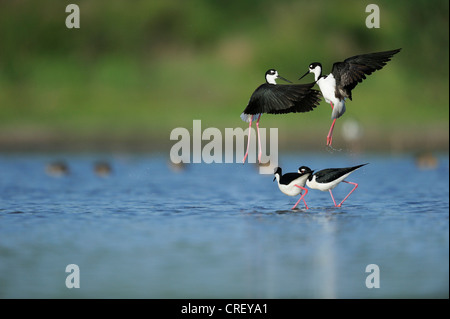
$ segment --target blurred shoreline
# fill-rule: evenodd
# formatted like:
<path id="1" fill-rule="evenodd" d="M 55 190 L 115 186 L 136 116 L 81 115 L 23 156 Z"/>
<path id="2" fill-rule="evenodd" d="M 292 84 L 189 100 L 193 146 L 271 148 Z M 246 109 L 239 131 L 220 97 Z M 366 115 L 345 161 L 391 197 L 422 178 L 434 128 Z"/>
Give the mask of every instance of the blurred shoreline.
<path id="1" fill-rule="evenodd" d="M 13 132 L 0 135 L 0 152 L 139 152 L 168 152 L 178 140 L 170 141 L 169 134 L 165 131 L 160 134 L 126 134 L 119 136 L 112 136 L 104 134 L 97 134 L 89 136 L 82 136 L 67 134 L 50 134 L 34 132 L 23 133 Z M 337 150 L 348 150 L 356 153 L 361 152 L 392 152 L 396 153 L 419 152 L 449 152 L 449 133 L 448 128 L 442 127 L 430 126 L 428 130 L 418 130 L 408 129 L 392 131 L 381 130 L 383 131 L 368 130 L 363 137 L 353 140 L 346 140 L 338 130 L 333 141 L 333 148 Z M 308 130 L 306 135 L 305 131 L 292 134 L 291 132 L 279 133 L 278 144 L 279 151 L 321 151 L 326 149 L 326 131 L 314 131 Z M 202 141 L 202 146 L 207 145 L 211 141 Z M 225 144 L 222 140 L 222 150 Z"/>

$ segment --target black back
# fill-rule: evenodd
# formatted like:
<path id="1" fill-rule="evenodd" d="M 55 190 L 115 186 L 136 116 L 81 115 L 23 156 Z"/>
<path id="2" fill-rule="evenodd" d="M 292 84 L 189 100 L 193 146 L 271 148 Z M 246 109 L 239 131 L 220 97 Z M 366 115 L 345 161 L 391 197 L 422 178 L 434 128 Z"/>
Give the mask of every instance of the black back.
<path id="1" fill-rule="evenodd" d="M 315 83 L 304 84 L 278 85 L 266 83 L 258 87 L 252 95 L 246 108 L 243 113 L 252 115 L 261 113 L 278 114 L 302 112 L 307 112 L 312 110 L 320 103 L 321 93 L 320 91 L 312 89 Z"/>
<path id="2" fill-rule="evenodd" d="M 313 176 L 316 176 L 316 181 L 320 183 L 326 183 L 331 182 L 339 178 L 348 173 L 352 172 L 357 169 L 363 166 L 369 164 L 368 163 L 364 164 L 363 164 L 352 167 L 342 168 L 332 168 L 321 170 L 317 172 L 312 175 L 310 175 L 308 179 L 311 180 Z"/>
<path id="3" fill-rule="evenodd" d="M 366 78 L 365 76 L 373 73 L 374 71 L 382 69 L 391 58 L 402 49 L 397 49 L 395 50 L 373 53 L 358 55 L 348 58 L 342 62 L 337 62 L 333 64 L 332 73 L 336 81 L 336 97 L 340 99 L 347 98 L 352 99 L 351 90 L 359 83 Z"/>
<path id="4" fill-rule="evenodd" d="M 301 174 L 293 172 L 294 173 L 287 173 L 281 176 L 280 177 L 280 184 L 287 185 L 289 184 L 296 179 L 302 176 Z"/>

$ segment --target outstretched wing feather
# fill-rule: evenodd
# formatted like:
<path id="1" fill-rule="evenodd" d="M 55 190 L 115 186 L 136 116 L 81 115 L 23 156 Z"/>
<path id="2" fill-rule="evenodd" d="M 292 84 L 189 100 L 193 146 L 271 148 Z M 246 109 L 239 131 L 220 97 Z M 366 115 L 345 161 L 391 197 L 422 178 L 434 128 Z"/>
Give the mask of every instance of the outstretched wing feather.
<path id="1" fill-rule="evenodd" d="M 395 50 L 358 55 L 346 59 L 342 62 L 337 62 L 333 64 L 332 73 L 336 81 L 336 85 L 342 98 L 347 97 L 351 99 L 351 92 L 356 86 L 359 83 L 366 79 L 366 75 L 371 75 L 374 71 L 382 69 L 393 56 L 402 49 L 397 49 Z"/>
<path id="2" fill-rule="evenodd" d="M 266 83 L 257 88 L 250 98 L 248 105 L 244 111 L 245 114 L 254 114 L 265 113 L 276 114 L 298 112 L 307 112 L 313 110 L 320 102 L 321 92 L 313 89 L 314 83 L 304 84 L 282 85 L 275 85 Z"/>

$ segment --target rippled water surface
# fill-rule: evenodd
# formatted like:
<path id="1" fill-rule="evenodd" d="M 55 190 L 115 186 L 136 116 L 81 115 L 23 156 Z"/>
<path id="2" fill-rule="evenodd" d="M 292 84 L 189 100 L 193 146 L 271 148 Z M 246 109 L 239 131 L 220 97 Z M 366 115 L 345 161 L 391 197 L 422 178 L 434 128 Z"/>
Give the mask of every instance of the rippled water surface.
<path id="1" fill-rule="evenodd" d="M 371 155 L 357 157 L 285 154 L 280 164 L 285 171 L 295 171 L 301 164 L 316 169 L 350 166 L 366 162 L 370 164 L 353 173 L 347 180 L 359 183 L 359 187 L 340 208 L 334 208 L 329 193 L 311 190 L 306 198 L 310 210 L 289 210 L 297 199 L 280 193 L 272 175 L 260 175 L 253 164 L 192 164 L 179 171 L 171 168 L 166 157 L 157 155 L 53 154 L 0 154 L 0 297 L 5 298 L 370 298 L 449 297 L 449 166 L 447 154 L 438 157 L 438 168 L 420 170 L 412 156 Z M 78 265 L 80 272 L 80 288 L 67 289 L 66 284 L 66 267 L 69 263 Z M 366 265 L 375 264 L 379 267 L 380 288 L 366 288 Z M 60 159 L 68 165 L 69 173 L 64 176 L 50 176 L 45 169 L 48 164 Z M 100 160 L 108 161 L 112 169 L 110 176 L 102 177 L 94 174 L 93 165 Z M 351 185 L 343 183 L 334 190 L 336 200 L 342 199 L 351 189 Z"/>

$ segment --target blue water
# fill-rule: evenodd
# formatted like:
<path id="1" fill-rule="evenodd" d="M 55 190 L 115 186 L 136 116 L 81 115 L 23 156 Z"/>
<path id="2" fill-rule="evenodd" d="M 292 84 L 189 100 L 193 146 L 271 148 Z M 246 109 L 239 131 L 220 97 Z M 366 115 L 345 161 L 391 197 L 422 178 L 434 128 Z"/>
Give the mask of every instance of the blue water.
<path id="1" fill-rule="evenodd" d="M 420 169 L 411 155 L 285 154 L 279 157 L 284 171 L 294 171 L 302 164 L 317 170 L 329 167 L 343 167 L 369 162 L 370 164 L 353 173 L 347 180 L 359 183 L 359 187 L 340 208 L 334 208 L 329 193 L 311 190 L 306 198 L 310 210 L 289 210 L 298 199 L 281 194 L 271 175 L 260 175 L 253 164 L 191 164 L 181 171 L 172 170 L 165 155 L 143 154 L 0 154 L 0 298 L 416 298 L 449 298 L 449 167 L 448 154 L 438 156 L 438 167 L 433 169 Z M 56 160 L 64 160 L 71 170 L 67 176 L 55 177 L 45 173 L 46 164 Z M 80 288 L 66 288 L 66 267 L 69 263 L 79 265 Z M 369 263 L 378 265 L 380 287 L 369 289 L 366 285 L 366 267 Z M 100 177 L 93 173 L 93 164 L 98 160 L 107 160 L 113 168 L 110 176 Z M 353 186 L 343 183 L 334 190 L 336 200 L 342 199 Z"/>

